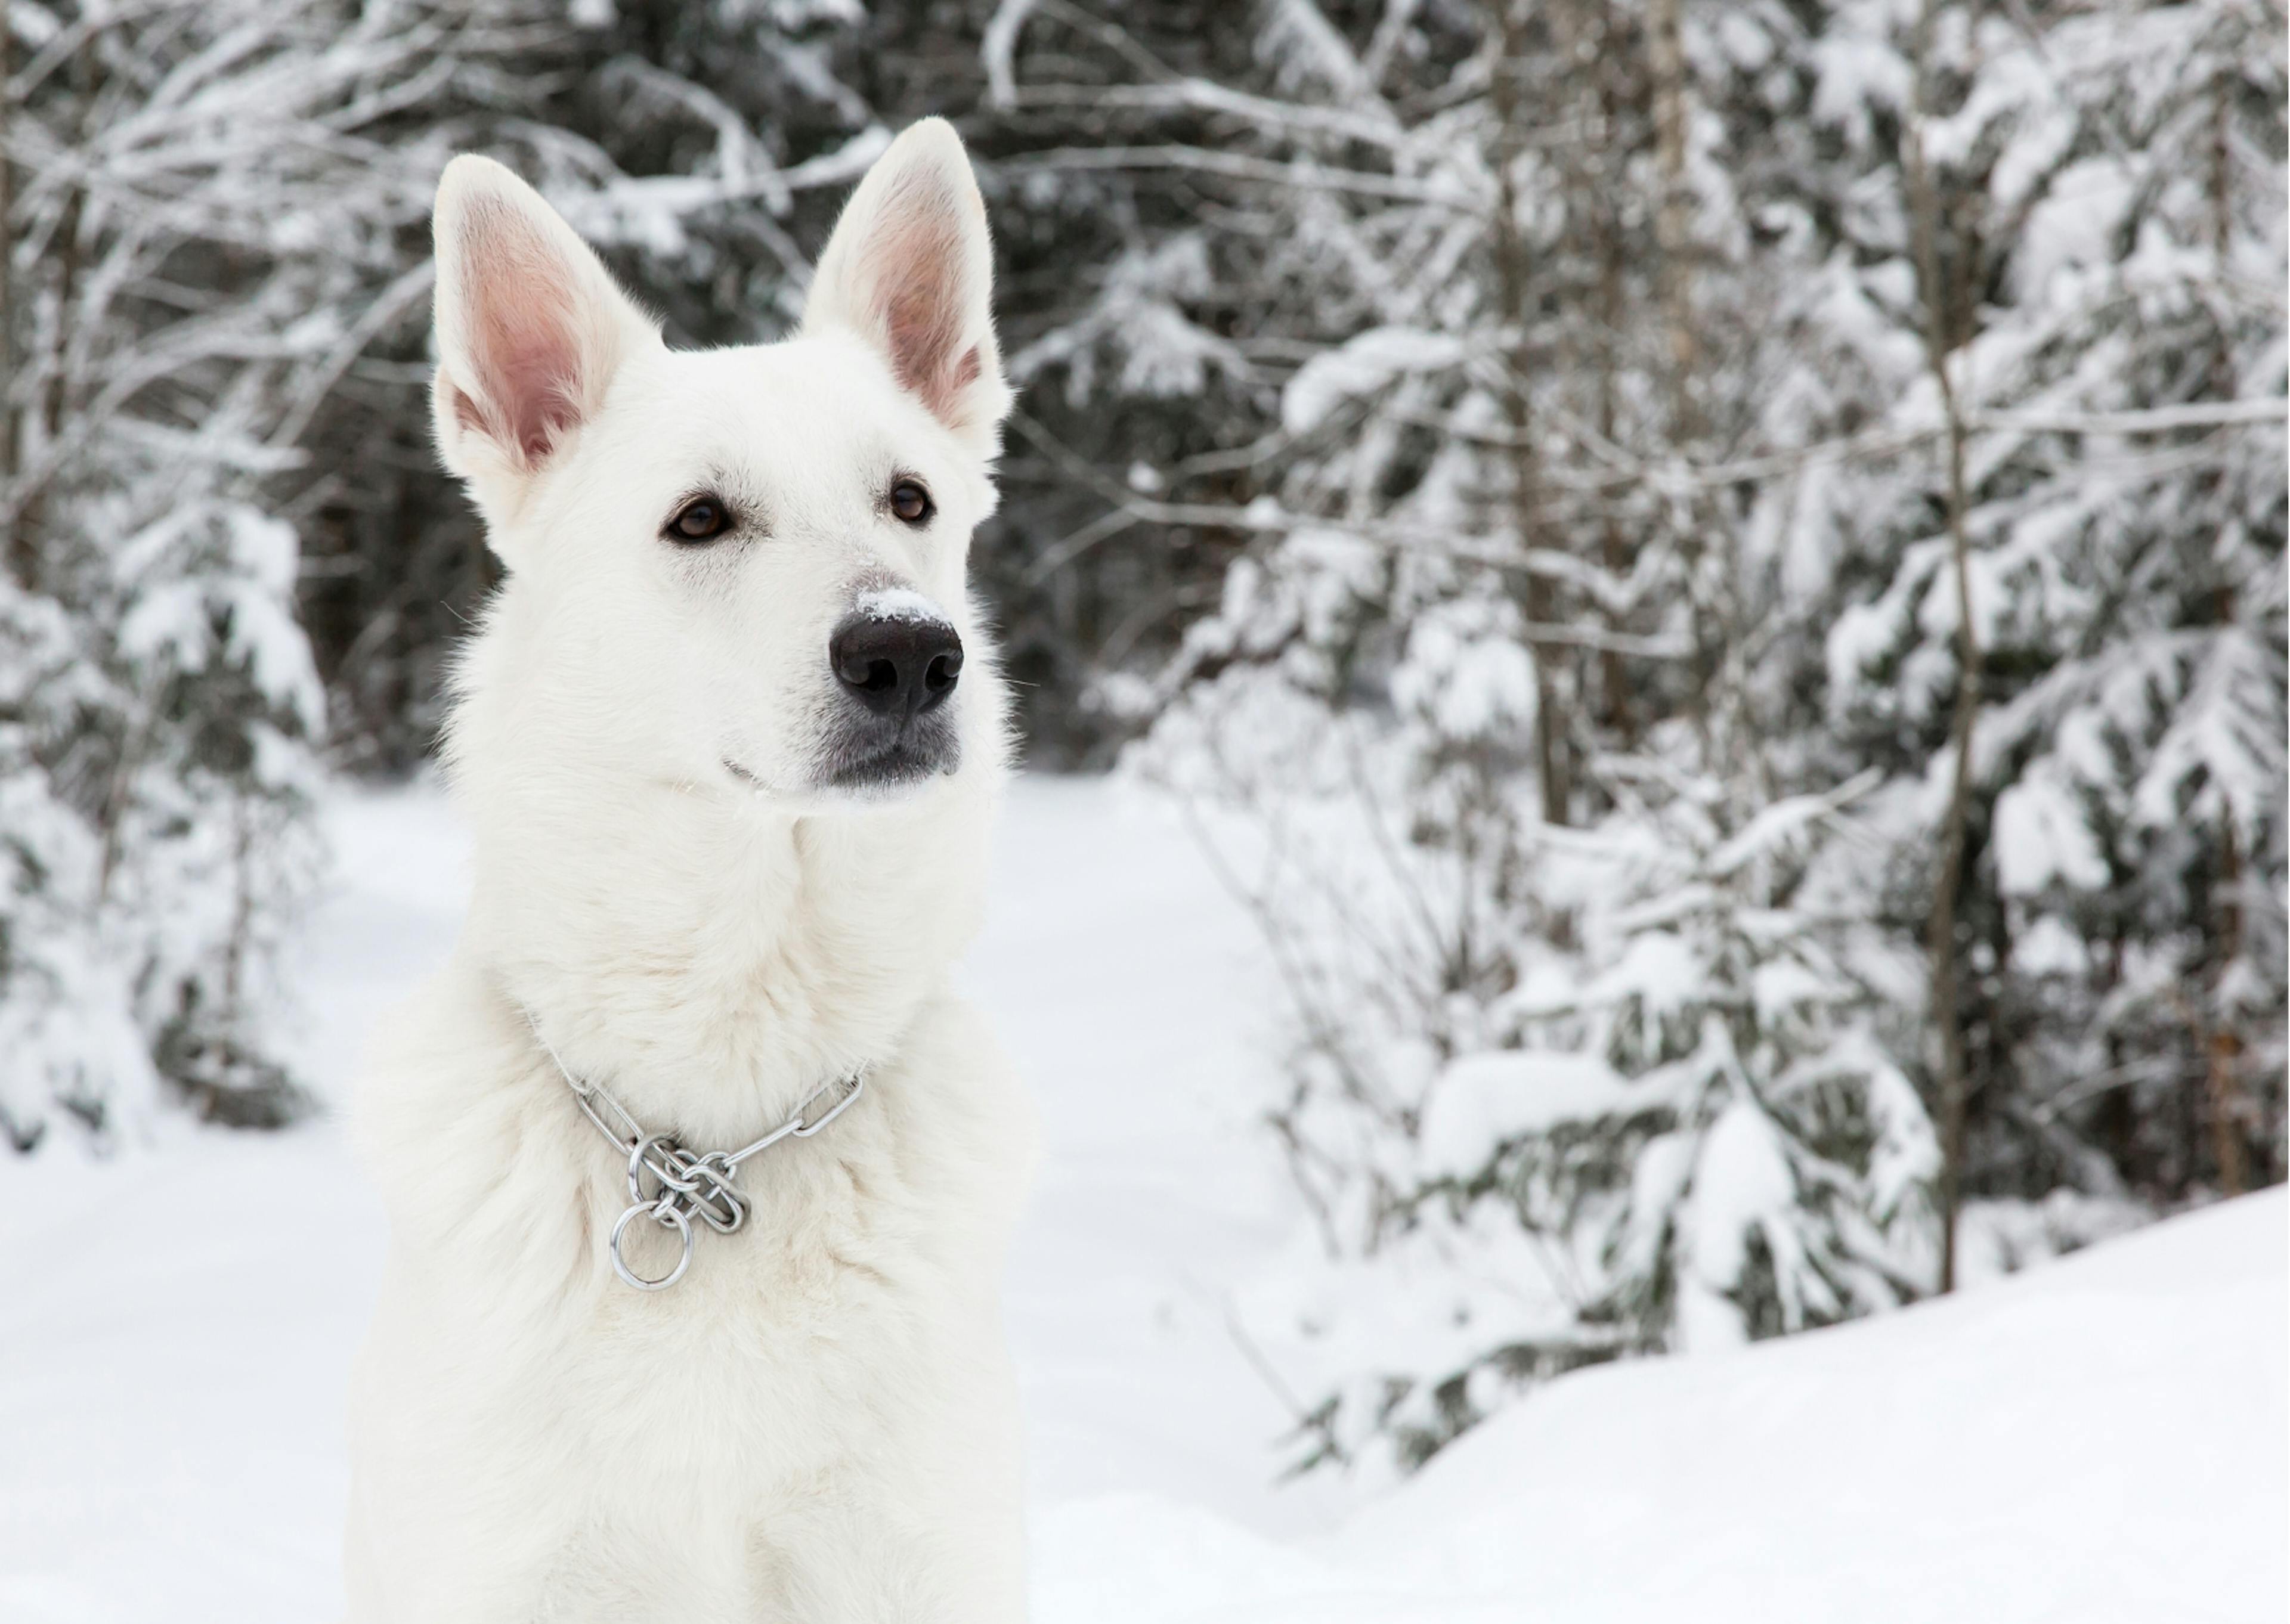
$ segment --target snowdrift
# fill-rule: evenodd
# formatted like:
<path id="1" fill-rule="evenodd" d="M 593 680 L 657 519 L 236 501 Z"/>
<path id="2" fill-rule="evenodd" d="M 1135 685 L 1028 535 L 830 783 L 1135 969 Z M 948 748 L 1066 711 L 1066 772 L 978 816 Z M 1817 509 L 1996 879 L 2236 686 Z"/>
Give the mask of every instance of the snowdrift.
<path id="1" fill-rule="evenodd" d="M 1048 1516 L 1036 1532 L 1039 1624 L 1487 1624 L 1499 1620 L 1924 1624 L 2282 1620 L 2290 1583 L 2290 1491 L 2286 1491 L 2286 1233 L 2290 1201 L 2278 1189 L 2173 1220 L 1951 1300 L 1729 1355 L 1609 1367 L 1563 1379 L 1452 1447 L 1395 1495 L 1311 1544 L 1279 1545 L 1181 1506 L 1133 1498 L 1079 1503 Z"/>

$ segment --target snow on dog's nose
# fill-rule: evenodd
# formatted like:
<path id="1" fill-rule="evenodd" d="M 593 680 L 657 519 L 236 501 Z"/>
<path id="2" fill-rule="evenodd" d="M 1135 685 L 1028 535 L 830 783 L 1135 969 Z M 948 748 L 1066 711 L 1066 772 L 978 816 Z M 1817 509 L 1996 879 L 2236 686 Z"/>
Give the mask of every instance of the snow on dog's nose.
<path id="1" fill-rule="evenodd" d="M 917 716 L 941 705 L 955 690 L 964 660 L 960 636 L 927 600 L 914 593 L 899 594 L 896 601 L 887 593 L 869 595 L 838 626 L 829 640 L 829 661 L 845 692 L 874 714 L 903 719 Z"/>

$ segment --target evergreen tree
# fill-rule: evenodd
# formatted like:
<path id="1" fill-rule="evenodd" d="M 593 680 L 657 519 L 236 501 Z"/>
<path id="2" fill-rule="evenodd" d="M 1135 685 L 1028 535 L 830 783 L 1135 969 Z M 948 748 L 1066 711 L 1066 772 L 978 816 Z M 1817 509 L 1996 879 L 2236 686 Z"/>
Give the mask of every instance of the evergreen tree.
<path id="1" fill-rule="evenodd" d="M 2255 18 L 2234 8 L 1700 7 L 1646 3 L 1412 12 L 1389 31 L 1304 5 L 1268 11 L 1246 86 L 1182 86 L 1248 133 L 1180 160 L 1229 178 L 1220 217 L 1146 244 L 1216 269 L 1193 285 L 1274 286 L 1258 315 L 1294 348 L 1276 428 L 1246 442 L 1245 501 L 1181 483 L 1117 500 L 1130 521 L 1225 525 L 1254 541 L 1157 689 L 1114 689 L 1154 718 L 1149 768 L 1255 824 L 1235 864 L 1289 981 L 1296 1017 L 1290 1100 L 1276 1121 L 1333 1265 L 1287 1288 L 1285 1356 L 1328 1396 L 1309 1413 L 1308 1458 L 1421 1460 L 1514 1385 L 1589 1359 L 1822 1323 L 1950 1283 L 1956 1201 L 2081 1193 L 2167 1203 L 2201 1188 L 2185 1102 L 2210 1099 L 2217 1166 L 2272 1171 L 2280 993 L 2281 76 Z M 1974 704 L 1958 709 L 1958 560 L 1982 651 Z"/>
<path id="2" fill-rule="evenodd" d="M 9 575 L 0 713 L 5 719 L 12 892 L 0 959 L 0 1008 L 16 1034 L 0 1084 L 0 1131 L 26 1148 L 60 1119 L 109 1134 L 167 1090 L 220 1120 L 272 1123 L 293 1110 L 299 1092 L 269 1052 L 273 959 L 316 871 L 312 802 L 325 705 L 294 609 L 300 553 L 287 475 L 309 409 L 362 348 L 359 295 L 389 267 L 388 228 L 422 184 L 374 142 L 377 131 L 449 68 L 475 30 L 442 8 L 199 3 L 132 7 L 12 7 L 5 76 L 4 400 L 0 402 L 0 530 Z"/>
<path id="3" fill-rule="evenodd" d="M 1895 149 L 1913 137 L 1914 108 L 1871 86 L 1914 82 L 1918 33 L 1886 8 L 1843 8 L 1826 38 L 1815 107 L 1831 108 L 1847 156 L 1829 186 L 1892 204 L 1846 214 L 1822 340 L 1862 357 L 1860 420 L 1902 433 L 1944 420 L 1964 436 L 1965 587 L 1974 620 L 1966 839 L 1946 963 L 1967 1045 L 1963 1184 L 1973 1196 L 2035 1196 L 2058 1184 L 2158 1204 L 2280 1177 L 2284 839 L 2283 44 L 2278 20 L 2231 3 L 2020 13 L 1936 5 L 1920 24 L 1933 105 L 1923 119 L 1935 244 L 1918 267 L 1914 173 Z M 1911 915 L 1929 892 L 1951 760 L 1943 745 L 1965 669 L 1957 572 L 1933 520 L 1950 507 L 1946 460 L 1923 454 L 1836 466 L 1808 492 L 1830 551 L 1828 721 L 1855 759 L 1894 775 L 1871 824 L 1890 850 L 1891 895 L 1871 903 Z M 1918 335 L 1935 336 L 1950 387 L 1943 396 Z"/>

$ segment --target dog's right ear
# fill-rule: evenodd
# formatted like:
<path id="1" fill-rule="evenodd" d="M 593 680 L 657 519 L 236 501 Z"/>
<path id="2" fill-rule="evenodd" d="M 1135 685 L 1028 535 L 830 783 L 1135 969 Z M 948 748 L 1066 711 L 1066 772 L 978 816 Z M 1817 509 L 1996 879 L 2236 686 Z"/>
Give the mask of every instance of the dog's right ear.
<path id="1" fill-rule="evenodd" d="M 483 503 L 514 505 L 514 496 L 596 412 L 621 362 L 638 346 L 659 343 L 657 329 L 619 289 L 593 252 L 538 194 L 508 169 L 487 158 L 462 155 L 447 164 L 438 188 L 433 223 L 436 269 L 435 318 L 440 359 L 432 391 L 435 430 L 446 468 L 470 482 Z"/>

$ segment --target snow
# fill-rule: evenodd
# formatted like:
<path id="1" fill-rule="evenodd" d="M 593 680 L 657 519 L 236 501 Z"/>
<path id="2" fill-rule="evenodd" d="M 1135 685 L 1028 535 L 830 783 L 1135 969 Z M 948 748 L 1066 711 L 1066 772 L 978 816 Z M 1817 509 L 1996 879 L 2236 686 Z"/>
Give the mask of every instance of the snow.
<path id="1" fill-rule="evenodd" d="M 854 612 L 870 619 L 940 624 L 949 623 L 945 610 L 934 600 L 910 588 L 872 588 L 859 595 Z"/>
<path id="2" fill-rule="evenodd" d="M 1461 363 L 1468 350 L 1462 340 L 1452 334 L 1401 327 L 1381 327 L 1358 334 L 1340 347 L 1312 357 L 1289 381 L 1282 395 L 1281 414 L 1284 429 L 1294 436 L 1310 433 L 1347 401 L 1373 392 L 1403 375 L 1445 371 Z"/>
<path id="3" fill-rule="evenodd" d="M 1460 1624 L 1500 1620 L 1855 1620 L 1857 1624 L 1990 1620 L 2279 1620 L 2286 1589 L 2285 1228 L 2290 1208 L 2279 1189 L 2172 1221 L 1997 1286 L 1887 1318 L 1720 1356 L 1605 1367 L 1564 1379 L 1464 1438 L 1397 1494 L 1354 1516 L 1335 1536 L 1285 1547 L 1167 1505 L 1104 1501 L 1054 1511 L 1037 1532 L 1042 1617 L 1092 1624 L 1331 1624 L 1334 1620 Z"/>
<path id="4" fill-rule="evenodd" d="M 1491 737 L 1522 731 L 1533 717 L 1535 702 L 1533 660 L 1517 633 L 1515 617 L 1493 612 L 1495 605 L 1469 601 L 1428 608 L 1408 628 L 1408 657 L 1391 679 L 1392 699 L 1402 710 L 1425 717 L 1445 737 L 1461 739 Z"/>
<path id="5" fill-rule="evenodd" d="M 1994 812 L 1996 862 L 1999 889 L 2009 897 L 2036 895 L 2055 879 L 2074 889 L 2100 890 L 2110 881 L 2110 871 L 2070 787 L 2058 772 L 2038 769 L 1998 795 Z"/>
<path id="6" fill-rule="evenodd" d="M 1397 1492 L 1360 1504 L 1336 1481 L 1269 1482 L 1288 1411 L 1227 1329 L 1234 1295 L 1283 1257 L 1296 1219 L 1260 1116 L 1272 1099 L 1275 987 L 1243 914 L 1221 893 L 1174 812 L 1141 791 L 1100 782 L 1023 780 L 1013 793 L 988 930 L 966 972 L 1041 1097 L 1048 1154 L 1006 1300 L 1030 1428 L 1037 1624 L 1493 1624 L 1493 1620 L 2279 1620 L 2286 1589 L 2286 1199 L 2278 1190 L 2174 1220 L 1935 1306 L 1740 1351 L 1589 1371 L 1559 1380 L 1465 1438 Z M 382 1220 L 335 1126 L 269 1137 L 168 1127 L 101 1165 L 59 1154 L 0 1166 L 0 1615 L 9 1624 L 229 1624 L 332 1617 L 342 1499 L 341 1387 L 379 1267 Z M 300 1048 L 323 1090 L 340 1088 L 360 1036 L 449 943 L 467 876 L 460 836 L 432 789 L 345 796 L 327 811 L 342 875 L 300 959 L 311 1015 Z"/>
<path id="7" fill-rule="evenodd" d="M 1782 1137 L 1771 1119 L 1752 1100 L 1738 1097 L 1725 1108 L 1708 1132 L 1694 1169 L 1689 1277 L 1680 1282 L 1681 1340 L 1685 1348 L 1698 1350 L 1742 1340 L 1738 1314 L 1729 1313 L 1721 1294 L 1741 1276 L 1751 1231 L 1758 1231 L 1773 1248 L 1785 1308 L 1795 1306 L 1789 1291 L 1803 1260 L 1794 1246 L 1786 1214 L 1797 1200 L 1797 1179 Z"/>
<path id="8" fill-rule="evenodd" d="M 1418 1143 L 1425 1170 L 1465 1178 L 1485 1161 L 1489 1145 L 1530 1134 L 1546 1132 L 1563 1124 L 1629 1114 L 1670 1102 L 1650 1089 L 1633 1090 L 1599 1057 L 1568 1052 L 1507 1050 L 1482 1052 L 1456 1060 L 1444 1070 L 1425 1108 Z"/>

